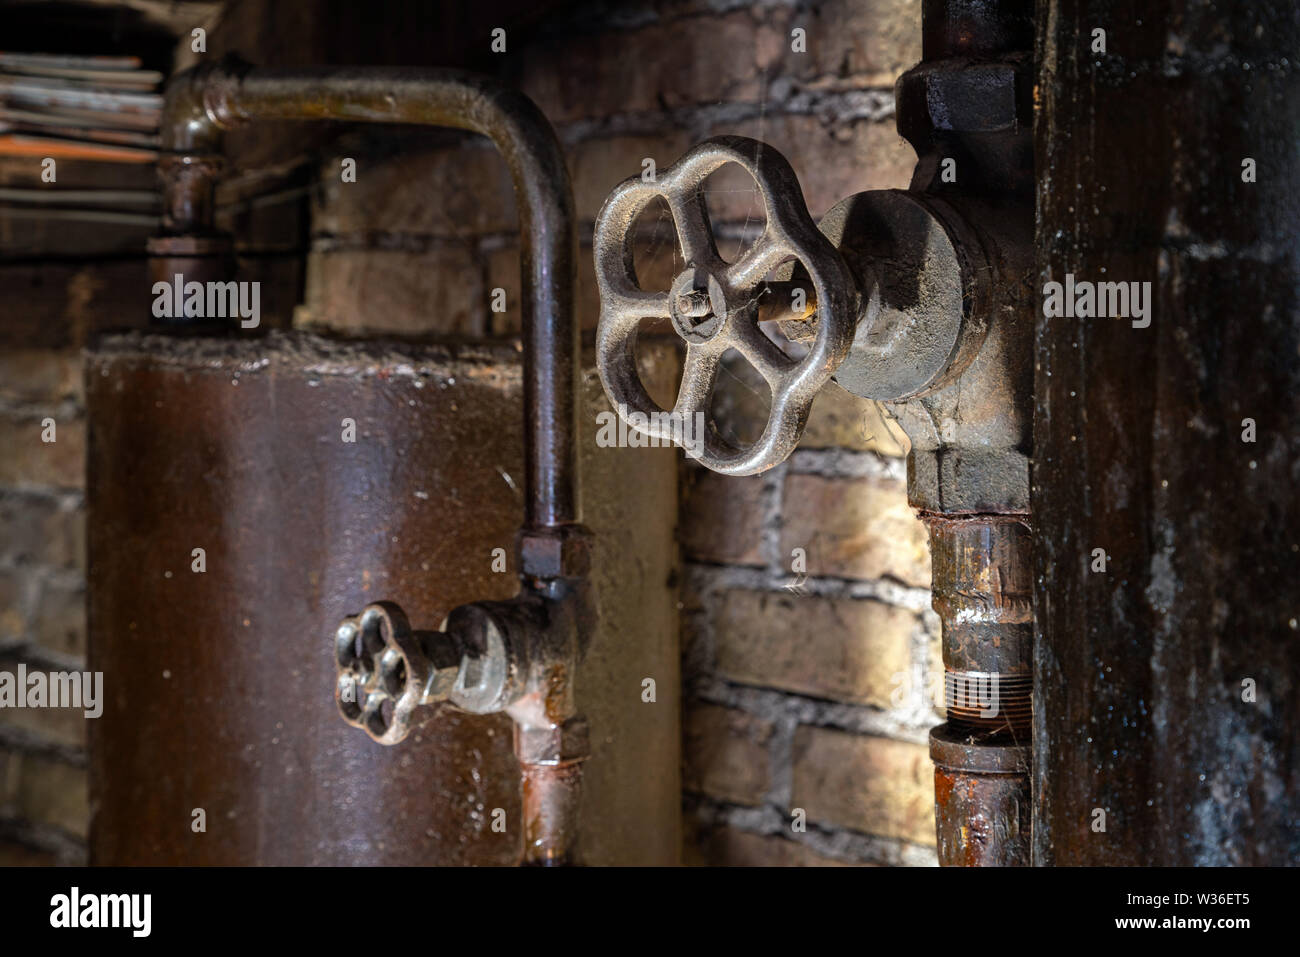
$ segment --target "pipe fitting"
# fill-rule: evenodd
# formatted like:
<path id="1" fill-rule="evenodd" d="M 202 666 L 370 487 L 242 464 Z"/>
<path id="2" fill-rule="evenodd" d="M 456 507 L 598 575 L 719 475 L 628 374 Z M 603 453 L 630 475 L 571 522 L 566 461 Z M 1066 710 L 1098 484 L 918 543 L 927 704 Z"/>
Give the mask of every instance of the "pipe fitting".
<path id="1" fill-rule="evenodd" d="M 565 525 L 543 528 L 523 528 L 517 538 L 517 551 L 521 576 L 542 579 L 583 579 L 590 573 L 592 536 L 589 530 L 580 525 Z"/>

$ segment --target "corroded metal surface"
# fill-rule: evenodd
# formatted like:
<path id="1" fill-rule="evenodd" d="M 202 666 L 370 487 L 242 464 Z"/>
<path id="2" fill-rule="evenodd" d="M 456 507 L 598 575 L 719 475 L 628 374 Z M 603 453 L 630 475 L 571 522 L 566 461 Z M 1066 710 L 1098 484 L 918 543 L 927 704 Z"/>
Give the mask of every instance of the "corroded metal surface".
<path id="1" fill-rule="evenodd" d="M 339 720 L 334 701 L 334 628 L 366 595 L 402 594 L 410 614 L 436 622 L 461 601 L 513 594 L 513 577 L 490 572 L 491 543 L 510 543 L 519 508 L 499 470 L 517 474 L 522 422 L 517 414 L 518 372 L 493 361 L 427 353 L 402 357 L 427 373 L 377 379 L 390 364 L 342 347 L 357 375 L 315 373 L 316 348 L 297 355 L 300 338 L 275 346 L 152 339 L 135 352 L 92 354 L 87 373 L 89 429 L 89 615 L 91 668 L 105 673 L 107 706 L 91 729 L 92 857 L 97 863 L 510 864 L 521 854 L 520 831 L 492 832 L 493 808 L 517 821 L 521 804 L 509 718 L 462 715 L 444 707 L 399 749 L 384 748 Z M 205 549 L 206 572 L 190 571 L 194 548 Z M 341 441 L 344 418 L 356 422 L 357 442 Z M 206 812 L 207 832 L 190 830 L 195 808 Z"/>
<path id="2" fill-rule="evenodd" d="M 717 364 L 726 348 L 736 348 L 761 373 L 771 389 L 772 413 L 762 439 L 746 450 L 706 445 L 701 464 L 727 474 L 751 474 L 778 464 L 795 447 L 811 397 L 832 375 L 859 396 L 887 401 L 910 438 L 908 501 L 927 516 L 934 542 L 934 604 L 943 619 L 949 722 L 932 737 L 940 797 L 935 810 L 944 864 L 1025 864 L 1029 862 L 1030 746 L 1032 703 L 1028 516 L 1032 449 L 1032 182 L 1028 0 L 932 0 L 925 4 L 925 59 L 898 81 L 898 127 L 919 154 L 911 190 L 856 194 L 837 205 L 821 222 L 822 244 L 810 237 L 798 183 L 780 156 L 754 140 L 718 139 L 696 146 L 655 184 L 628 179 L 608 199 L 597 221 L 595 252 L 601 303 L 598 363 L 607 394 L 642 419 L 637 428 L 666 439 L 673 424 L 649 424 L 665 411 L 649 399 L 636 374 L 636 331 L 643 318 L 667 319 L 687 345 L 686 370 L 674 413 L 707 413 Z M 764 201 L 769 231 L 736 265 L 719 265 L 699 190 L 704 177 L 730 160 L 752 172 Z M 638 286 L 628 239 L 636 217 L 656 197 L 667 198 L 688 267 L 666 295 L 646 292 Z M 791 340 L 810 346 L 802 364 L 783 355 L 756 328 L 759 315 L 777 319 Z M 801 279 L 816 288 L 805 303 L 760 310 L 762 296 L 797 289 Z M 796 227 L 794 242 L 774 243 L 769 236 L 774 219 L 788 233 L 787 217 Z M 991 775 L 982 765 L 992 760 L 1016 768 Z M 977 702 L 967 700 L 971 685 L 981 691 Z"/>
<path id="3" fill-rule="evenodd" d="M 933 607 L 941 618 L 947 723 L 931 733 L 931 754 L 936 766 L 936 819 L 940 864 L 961 866 L 1026 865 L 1030 863 L 1032 675 L 1032 538 L 1025 515 L 957 516 L 926 514 L 933 566 Z"/>
<path id="4" fill-rule="evenodd" d="M 1171 0 L 1132 18 L 1132 5 L 1111 0 L 1051 0 L 1038 26 L 1038 283 L 1076 279 L 1152 283 L 1150 323 L 1140 329 L 1124 318 L 1041 318 L 1036 342 L 1035 488 L 1037 652 L 1035 859 L 1038 863 L 1073 865 L 1282 865 L 1300 862 L 1300 675 L 1296 623 L 1300 606 L 1300 446 L 1300 253 L 1298 11 L 1294 1 L 1218 4 Z M 1080 26 L 1107 28 L 1109 53 L 1095 54 Z M 1246 159 L 1256 163 L 1256 182 L 1244 179 Z"/>
<path id="5" fill-rule="evenodd" d="M 1031 859 L 1032 605 L 1030 506 L 1032 439 L 1033 222 L 1029 34 L 1030 4 L 1024 0 L 928 0 L 924 7 L 924 60 L 897 82 L 898 129 L 917 149 L 918 162 L 913 182 L 952 240 L 966 285 L 983 294 L 964 296 L 966 309 L 975 312 L 978 340 L 967 363 L 936 389 L 905 402 L 889 404 L 912 441 L 908 462 L 908 494 L 929 525 L 933 568 L 933 604 L 942 621 L 947 723 L 931 732 L 931 754 L 936 766 L 936 822 L 940 863 L 959 866 L 1028 865 Z"/>
<path id="6" fill-rule="evenodd" d="M 765 144 L 739 136 L 717 137 L 697 145 L 651 183 L 634 176 L 614 189 L 597 217 L 594 241 L 595 268 L 602 306 L 596 340 L 598 368 L 608 395 L 632 428 L 663 440 L 680 440 L 681 423 L 699 420 L 705 425 L 702 446 L 692 456 L 712 470 L 734 475 L 754 474 L 774 467 L 788 456 L 799 440 L 814 398 L 848 353 L 858 318 L 858 293 L 842 257 L 813 224 L 792 169 L 782 155 Z M 717 252 L 701 187 L 708 176 L 727 164 L 737 164 L 753 175 L 766 217 L 764 232 L 736 263 L 724 263 Z M 789 356 L 758 327 L 758 299 L 770 271 L 793 258 L 805 268 L 817 304 L 818 320 L 804 356 L 796 360 Z M 766 381 L 770 391 L 770 414 L 762 435 L 748 448 L 736 448 L 713 425 L 710 406 L 723 354 L 729 349 L 736 349 Z M 658 197 L 668 201 L 686 268 L 667 293 L 641 289 L 631 256 L 631 231 L 638 215 Z M 639 324 L 653 318 L 669 320 L 686 345 L 685 366 L 672 417 L 650 397 L 638 375 L 635 350 Z"/>
<path id="7" fill-rule="evenodd" d="M 935 801 L 938 859 L 941 866 L 1023 866 L 1030 863 L 1031 831 L 1030 746 L 1026 743 L 1017 746 L 1000 743 L 989 745 L 982 737 L 954 731 L 946 724 L 930 732 L 931 757 L 935 765 Z"/>
<path id="8" fill-rule="evenodd" d="M 950 725 L 1028 738 L 1031 712 L 1032 672 L 1032 536 L 1024 515 L 956 516 L 925 515 L 930 534 L 933 575 L 932 603 L 942 622 L 944 667 L 949 676 L 947 702 Z"/>

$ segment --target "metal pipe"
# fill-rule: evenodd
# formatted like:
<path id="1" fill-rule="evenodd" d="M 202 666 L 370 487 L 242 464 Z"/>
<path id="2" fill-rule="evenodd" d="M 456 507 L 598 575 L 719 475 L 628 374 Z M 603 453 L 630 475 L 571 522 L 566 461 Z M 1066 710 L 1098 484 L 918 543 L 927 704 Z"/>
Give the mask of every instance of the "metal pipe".
<path id="1" fill-rule="evenodd" d="M 931 753 L 935 766 L 938 861 L 945 866 L 1026 865 L 1030 858 L 1030 784 L 1032 717 L 1032 540 L 1027 514 L 959 515 L 928 513 L 922 515 L 929 529 L 933 568 L 933 607 L 941 618 L 947 723 L 931 731 Z"/>
<path id="2" fill-rule="evenodd" d="M 923 60 L 898 81 L 898 127 L 918 152 L 914 185 L 949 224 L 966 223 L 961 246 L 984 251 L 988 299 L 976 306 L 986 327 L 969 367 L 946 390 L 892 407 L 913 442 L 908 461 L 909 501 L 920 510 L 931 534 L 933 608 L 941 617 L 947 723 L 931 730 L 930 749 L 935 768 L 938 855 L 941 865 L 1029 865 L 1031 858 L 1033 683 L 1032 535 L 1029 514 L 1034 306 L 1023 278 L 1033 272 L 1033 170 L 1029 53 L 1032 37 L 1032 0 L 925 0 L 923 7 Z M 949 183 L 938 175 L 944 162 L 961 172 Z"/>
<path id="3" fill-rule="evenodd" d="M 527 431 L 525 529 L 552 529 L 579 521 L 576 434 L 578 331 L 573 315 L 576 245 L 572 193 L 561 149 L 548 120 L 527 97 L 488 78 L 457 71 L 416 68 L 264 69 L 226 63 L 199 67 L 179 75 L 168 84 L 163 111 L 162 137 L 165 204 L 164 233 L 150 248 L 161 255 L 194 253 L 170 248 L 169 240 L 214 235 L 212 190 L 220 159 L 221 132 L 257 120 L 333 120 L 430 125 L 468 130 L 489 137 L 505 160 L 513 179 L 520 220 L 524 401 Z"/>
<path id="4" fill-rule="evenodd" d="M 923 60 L 929 61 L 953 57 L 995 57 L 1032 48 L 1034 36 L 1033 25 L 1034 0 L 923 0 L 922 14 L 923 30 Z"/>

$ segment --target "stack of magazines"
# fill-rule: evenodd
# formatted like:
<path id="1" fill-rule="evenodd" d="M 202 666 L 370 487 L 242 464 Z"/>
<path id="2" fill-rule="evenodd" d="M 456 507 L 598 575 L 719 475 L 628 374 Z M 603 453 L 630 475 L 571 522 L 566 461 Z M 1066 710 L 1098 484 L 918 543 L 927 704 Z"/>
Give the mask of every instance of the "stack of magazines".
<path id="1" fill-rule="evenodd" d="M 142 68 L 139 58 L 124 56 L 83 56 L 23 53 L 0 53 L 0 154 L 99 160 L 114 162 L 152 162 L 156 157 L 162 100 L 159 90 L 163 79 L 162 73 Z"/>

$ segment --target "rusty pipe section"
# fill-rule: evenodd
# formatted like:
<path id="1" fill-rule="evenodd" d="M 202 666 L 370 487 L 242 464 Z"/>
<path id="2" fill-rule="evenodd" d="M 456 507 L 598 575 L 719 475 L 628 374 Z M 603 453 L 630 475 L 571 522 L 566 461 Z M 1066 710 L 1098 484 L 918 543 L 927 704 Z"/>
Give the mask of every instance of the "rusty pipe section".
<path id="1" fill-rule="evenodd" d="M 579 520 L 575 437 L 578 335 L 573 313 L 576 245 L 572 193 L 561 149 L 549 123 L 531 99 L 488 78 L 458 71 L 416 68 L 328 68 L 294 69 L 252 68 L 228 62 L 192 68 L 168 82 L 162 125 L 164 208 L 163 232 L 150 246 L 159 259 L 155 275 L 168 280 L 187 265 L 194 273 L 218 274 L 229 259 L 229 243 L 213 227 L 213 186 L 221 168 L 221 133 L 246 123 L 267 120 L 328 120 L 429 125 L 467 130 L 489 137 L 507 163 L 514 185 L 520 220 L 525 409 L 529 440 L 526 446 L 526 528 L 553 529 Z"/>
<path id="2" fill-rule="evenodd" d="M 932 605 L 941 618 L 946 723 L 930 732 L 931 755 L 935 765 L 937 845 L 940 864 L 961 866 L 1022 865 L 1030 863 L 1030 790 L 1032 711 L 1032 540 L 1027 514 L 958 515 L 926 513 L 922 516 L 929 530 L 933 567 Z"/>

